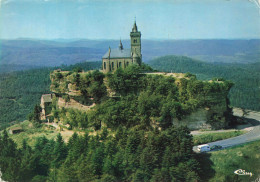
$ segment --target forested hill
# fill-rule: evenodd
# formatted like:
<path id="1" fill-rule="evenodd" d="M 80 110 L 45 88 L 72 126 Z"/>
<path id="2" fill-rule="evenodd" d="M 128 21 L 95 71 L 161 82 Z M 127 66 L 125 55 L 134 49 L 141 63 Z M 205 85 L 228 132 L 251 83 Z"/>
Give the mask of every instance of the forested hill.
<path id="1" fill-rule="evenodd" d="M 199 79 L 208 80 L 215 77 L 221 77 L 234 82 L 235 84 L 232 88 L 229 94 L 230 101 L 232 106 L 249 109 L 256 110 L 260 110 L 260 74 L 260 62 L 249 64 L 221 64 L 207 63 L 196 60 L 183 56 L 166 56 L 151 60 L 149 63 L 153 68 L 161 71 L 172 72 L 182 72 L 184 73 L 189 72 L 196 75 Z"/>
<path id="2" fill-rule="evenodd" d="M 104 74 L 98 70 L 86 72 L 79 68 L 72 71 L 54 70 L 50 76 L 52 82 L 51 89 L 56 94 L 53 95 L 49 119 L 56 122 L 65 129 L 75 129 L 79 134 L 74 133 L 66 144 L 59 133 L 55 141 L 44 136 L 37 138 L 35 143 L 32 147 L 24 140 L 21 148 L 17 148 L 13 140 L 9 138 L 7 132 L 0 133 L 0 163 L 3 181 L 40 181 L 44 182 L 49 181 L 65 182 L 74 181 L 110 182 L 121 181 L 128 182 L 147 181 L 179 181 L 183 182 L 200 181 L 203 176 L 201 169 L 201 165 L 193 151 L 193 140 L 188 127 L 178 127 L 174 125 L 174 121 L 180 120 L 200 108 L 205 108 L 206 113 L 214 106 L 225 106 L 220 116 L 215 112 L 209 113 L 207 123 L 217 126 L 228 123 L 228 119 L 220 119 L 225 113 L 225 118 L 229 116 L 226 105 L 226 96 L 233 84 L 228 81 L 216 81 L 206 82 L 200 81 L 190 74 L 162 75 L 158 73 L 144 73 L 153 69 L 145 65 L 139 66 L 135 64 L 123 69 L 119 68 L 113 73 Z M 40 111 L 36 106 L 29 118 L 32 123 L 32 127 L 46 128 L 40 119 Z M 85 110 L 81 107 L 67 107 L 61 105 L 60 99 L 64 99 L 67 104 L 72 100 L 77 101 L 83 105 L 92 107 Z"/>
<path id="3" fill-rule="evenodd" d="M 15 40 L 0 40 L 0 72 L 29 69 L 33 67 L 55 66 L 59 66 L 63 64 L 68 65 L 88 60 L 89 61 L 100 61 L 102 57 L 108 49 L 109 45 L 112 48 L 117 48 L 119 40 L 59 40 L 34 40 L 19 39 Z M 260 55 L 260 39 L 252 40 L 216 40 L 142 40 L 142 49 L 143 61 L 146 62 L 156 57 L 168 55 L 183 55 L 202 60 L 206 62 L 239 63 L 253 63 L 259 61 Z M 122 40 L 124 47 L 129 49 L 130 45 L 130 40 Z M 5 69 L 2 68 L 4 64 Z"/>
<path id="4" fill-rule="evenodd" d="M 43 68 L 41 69 L 34 69 L 25 71 L 21 71 L 9 73 L 4 73 L 0 74 L 0 129 L 6 126 L 12 124 L 9 122 L 17 122 L 22 121 L 26 119 L 27 114 L 29 114 L 33 108 L 35 104 L 40 102 L 40 98 L 42 94 L 46 94 L 50 92 L 50 77 L 49 75 L 51 71 L 58 68 Z M 89 62 L 85 63 L 80 63 L 70 66 L 66 66 L 58 67 L 64 70 L 71 70 L 76 67 L 80 67 L 85 70 L 100 69 L 101 62 Z"/>

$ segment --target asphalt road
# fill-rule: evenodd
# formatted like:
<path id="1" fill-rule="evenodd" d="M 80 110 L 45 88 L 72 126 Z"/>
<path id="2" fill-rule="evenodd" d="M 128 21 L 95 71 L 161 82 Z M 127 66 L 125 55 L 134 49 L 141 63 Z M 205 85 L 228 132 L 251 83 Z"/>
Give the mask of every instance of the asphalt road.
<path id="1" fill-rule="evenodd" d="M 214 145 L 218 145 L 222 146 L 222 150 L 223 149 L 234 146 L 250 142 L 258 140 L 260 140 L 260 125 L 257 125 L 249 132 L 245 134 L 235 137 L 227 139 L 214 142 L 208 143 L 207 143 L 210 147 Z M 251 118 L 255 120 L 256 121 L 260 122 L 259 117 L 247 117 L 245 118 L 251 119 Z M 200 152 L 197 150 L 197 146 L 194 146 L 193 149 L 194 152 Z"/>
<path id="2" fill-rule="evenodd" d="M 239 136 L 228 139 L 218 141 L 209 143 L 207 143 L 210 147 L 214 145 L 221 145 L 222 147 L 222 149 L 229 147 L 231 147 L 237 145 L 242 144 L 253 141 L 258 140 L 260 139 L 260 125 L 256 126 L 255 125 L 254 129 L 247 133 Z M 198 152 L 197 147 L 198 146 L 194 146 L 193 149 L 193 151 Z"/>

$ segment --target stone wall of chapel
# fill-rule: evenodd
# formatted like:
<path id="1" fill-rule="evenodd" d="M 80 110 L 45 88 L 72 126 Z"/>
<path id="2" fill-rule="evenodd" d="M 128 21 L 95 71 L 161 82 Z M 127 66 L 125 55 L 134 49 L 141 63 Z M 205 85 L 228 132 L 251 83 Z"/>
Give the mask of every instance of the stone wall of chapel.
<path id="1" fill-rule="evenodd" d="M 133 62 L 132 58 L 115 58 L 111 59 L 103 58 L 102 65 L 102 67 L 105 73 L 107 73 L 111 71 L 116 71 L 120 66 L 123 70 L 124 69 L 129 65 L 133 64 Z"/>

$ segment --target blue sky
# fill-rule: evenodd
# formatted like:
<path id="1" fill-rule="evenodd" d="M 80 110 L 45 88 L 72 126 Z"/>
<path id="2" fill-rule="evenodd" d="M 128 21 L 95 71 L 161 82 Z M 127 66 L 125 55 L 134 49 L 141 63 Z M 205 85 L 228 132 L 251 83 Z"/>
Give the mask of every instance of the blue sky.
<path id="1" fill-rule="evenodd" d="M 25 38 L 48 39 L 72 39 L 76 38 L 89 39 L 125 39 L 129 39 L 129 34 L 136 16 L 137 25 L 142 34 L 142 39 L 232 39 L 239 38 L 243 39 L 260 38 L 260 12 L 257 5 L 247 0 L 0 0 L 0 39 L 7 39 Z"/>

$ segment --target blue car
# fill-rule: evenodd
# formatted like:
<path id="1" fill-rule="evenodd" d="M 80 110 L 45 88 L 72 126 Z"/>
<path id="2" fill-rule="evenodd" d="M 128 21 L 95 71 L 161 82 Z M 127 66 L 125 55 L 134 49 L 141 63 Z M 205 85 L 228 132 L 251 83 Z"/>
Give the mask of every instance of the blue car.
<path id="1" fill-rule="evenodd" d="M 222 148 L 222 146 L 220 145 L 214 145 L 210 147 L 211 152 L 213 150 L 218 150 Z"/>

